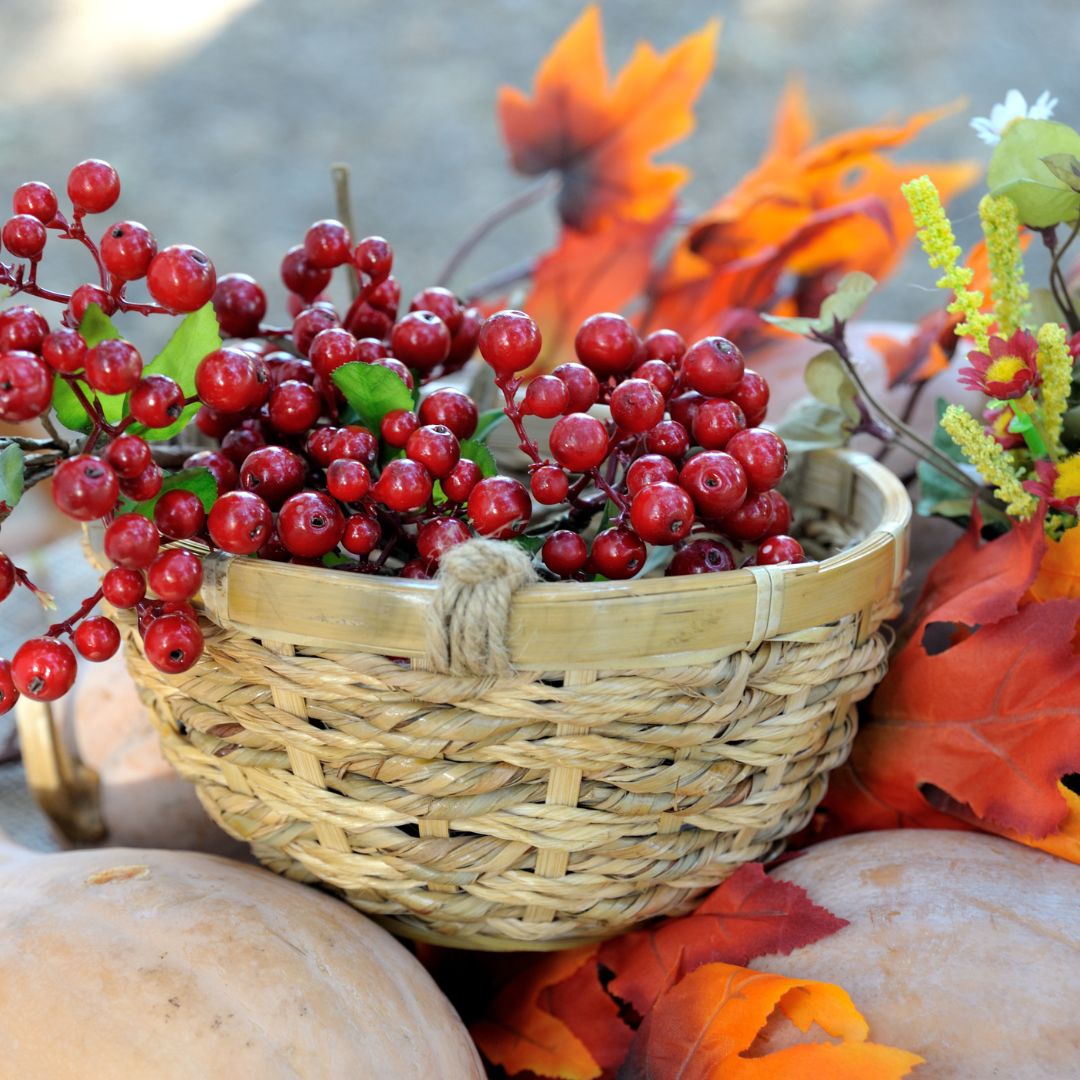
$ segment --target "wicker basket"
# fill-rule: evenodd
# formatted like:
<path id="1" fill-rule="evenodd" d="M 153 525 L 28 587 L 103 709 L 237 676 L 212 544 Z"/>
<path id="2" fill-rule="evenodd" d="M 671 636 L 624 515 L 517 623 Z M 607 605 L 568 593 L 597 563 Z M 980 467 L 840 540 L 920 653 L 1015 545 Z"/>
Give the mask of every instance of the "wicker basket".
<path id="1" fill-rule="evenodd" d="M 433 656 L 432 628 L 446 617 L 443 586 L 217 556 L 206 559 L 204 658 L 185 676 L 164 677 L 146 663 L 130 615 L 123 619 L 129 666 L 154 719 L 168 760 L 195 785 L 208 813 L 270 868 L 295 879 L 326 885 L 398 934 L 461 947 L 503 949 L 553 948 L 609 936 L 654 916 L 679 914 L 744 861 L 771 857 L 807 821 L 824 792 L 828 772 L 847 757 L 855 727 L 855 703 L 869 693 L 884 671 L 888 643 L 880 623 L 893 613 L 906 562 L 910 503 L 897 478 L 863 454 L 826 450 L 809 455 L 798 475 L 797 505 L 839 552 L 816 563 L 681 578 L 586 584 L 518 584 L 498 575 L 461 594 L 483 610 L 511 671 L 480 675 L 468 655 Z"/>

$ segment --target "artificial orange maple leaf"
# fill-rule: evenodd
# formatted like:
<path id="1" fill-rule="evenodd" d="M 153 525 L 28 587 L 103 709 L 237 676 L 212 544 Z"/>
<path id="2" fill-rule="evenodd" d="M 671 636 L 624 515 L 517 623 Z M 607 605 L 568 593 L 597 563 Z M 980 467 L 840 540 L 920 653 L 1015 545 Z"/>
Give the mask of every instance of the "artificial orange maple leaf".
<path id="1" fill-rule="evenodd" d="M 500 119 L 514 169 L 531 176 L 557 170 L 563 178 L 558 207 L 564 223 L 590 231 L 611 215 L 647 221 L 662 212 L 691 174 L 684 166 L 655 164 L 651 157 L 685 137 L 696 126 L 692 107 L 712 69 L 720 24 L 714 20 L 661 55 L 649 43 L 641 42 L 613 83 L 609 82 L 604 56 L 600 9 L 595 5 L 588 7 L 546 56 L 536 73 L 532 98 L 514 87 L 501 87 L 498 103 Z"/>
<path id="2" fill-rule="evenodd" d="M 868 1042 L 869 1027 L 845 991 L 831 984 L 788 978 L 721 963 L 710 963 L 699 968 L 664 993 L 640 1027 L 619 1076 L 621 1080 L 791 1080 L 797 1077 L 827 1077 L 831 1080 L 889 1080 L 902 1077 L 925 1059 L 906 1051 Z M 777 1008 L 804 1034 L 815 1023 L 840 1043 L 804 1042 L 753 1057 L 749 1054 Z"/>
<path id="3" fill-rule="evenodd" d="M 1061 598 L 1080 598 L 1080 527 L 1073 527 L 1065 532 L 1058 541 L 1048 541 L 1041 560 L 1037 576 L 1031 584 L 1030 594 L 1033 599 L 1039 601 Z"/>

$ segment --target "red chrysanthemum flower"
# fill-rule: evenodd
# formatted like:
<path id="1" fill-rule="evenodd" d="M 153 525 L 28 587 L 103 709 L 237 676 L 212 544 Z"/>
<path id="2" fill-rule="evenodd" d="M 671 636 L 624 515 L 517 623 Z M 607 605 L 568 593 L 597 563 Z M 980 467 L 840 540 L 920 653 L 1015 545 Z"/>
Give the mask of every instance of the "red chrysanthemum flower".
<path id="1" fill-rule="evenodd" d="M 995 439 L 1003 449 L 1008 450 L 1014 449 L 1024 445 L 1024 440 L 1021 434 L 1009 431 L 1009 426 L 1015 415 L 1010 407 L 995 409 L 985 409 L 982 415 L 985 425 L 984 431 Z"/>
<path id="2" fill-rule="evenodd" d="M 1025 490 L 1043 500 L 1052 508 L 1061 511 L 1075 514 L 1080 503 L 1080 485 L 1077 481 L 1080 473 L 1080 459 L 1073 457 L 1063 462 L 1063 471 L 1049 461 L 1041 460 L 1035 462 L 1036 479 L 1024 482 L 1023 486 Z"/>
<path id="3" fill-rule="evenodd" d="M 998 337 L 990 338 L 989 354 L 973 350 L 966 356 L 972 367 L 959 371 L 959 383 L 970 389 L 980 391 L 992 398 L 1010 400 L 1022 397 L 1037 380 L 1037 341 L 1029 331 L 1018 330 L 1007 340 Z"/>

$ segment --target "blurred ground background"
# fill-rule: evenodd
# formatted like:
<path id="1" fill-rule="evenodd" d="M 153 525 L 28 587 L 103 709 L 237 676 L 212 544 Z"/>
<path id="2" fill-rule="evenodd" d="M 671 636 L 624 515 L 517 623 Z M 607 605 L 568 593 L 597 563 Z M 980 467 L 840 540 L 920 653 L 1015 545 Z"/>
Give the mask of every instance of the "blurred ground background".
<path id="1" fill-rule="evenodd" d="M 431 280 L 453 246 L 485 212 L 529 183 L 508 170 L 494 112 L 496 90 L 503 82 L 528 87 L 539 59 L 582 9 L 582 0 L 477 0 L 455 5 L 406 0 L 328 0 L 306 5 L 283 0 L 0 0 L 4 45 L 4 91 L 0 98 L 0 201 L 25 179 L 43 179 L 61 190 L 71 164 L 93 155 L 117 166 L 125 193 L 102 227 L 123 216 L 142 220 L 162 243 L 190 242 L 206 250 L 221 273 L 243 269 L 264 282 L 280 315 L 279 258 L 314 219 L 334 214 L 327 167 L 338 160 L 352 166 L 357 233 L 380 232 L 393 242 L 406 296 Z M 1080 66 L 1066 62 L 1058 43 L 1069 40 L 1080 19 L 1070 0 L 1017 3 L 1013 0 L 728 0 L 657 3 L 610 1 L 603 5 L 610 65 L 620 65 L 641 37 L 664 49 L 715 15 L 725 20 L 717 68 L 699 103 L 699 130 L 674 153 L 696 173 L 685 197 L 691 209 L 706 208 L 753 166 L 766 143 L 773 109 L 788 75 L 803 75 L 821 132 L 829 133 L 967 97 L 968 107 L 925 132 L 904 154 L 910 158 L 989 157 L 967 125 L 970 115 L 984 115 L 1015 85 L 1032 100 L 1046 87 L 1061 99 L 1058 115 L 1075 123 L 1080 95 Z M 459 286 L 541 248 L 554 234 L 552 215 L 538 210 L 493 235 L 466 267 Z M 914 318 L 932 306 L 929 274 L 916 256 L 870 310 L 879 317 Z M 25 597 L 7 602 L 0 616 L 0 655 L 44 622 Z M 25 522 L 5 531 L 5 545 L 48 576 L 56 572 L 33 554 L 51 525 Z M 19 814 L 19 777 L 11 768 L 0 770 L 0 825 L 33 830 Z M 86 278 L 76 252 L 50 252 L 45 284 L 67 288 Z M 962 242 L 976 232 L 974 193 L 953 206 Z M 83 595 L 82 583 L 60 576 L 66 607 Z"/>

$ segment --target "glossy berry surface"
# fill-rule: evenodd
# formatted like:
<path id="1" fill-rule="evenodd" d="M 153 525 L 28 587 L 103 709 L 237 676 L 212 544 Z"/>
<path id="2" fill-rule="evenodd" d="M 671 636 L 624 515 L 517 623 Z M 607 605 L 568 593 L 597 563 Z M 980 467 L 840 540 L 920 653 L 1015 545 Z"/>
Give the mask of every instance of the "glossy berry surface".
<path id="1" fill-rule="evenodd" d="M 522 404 L 522 413 L 549 419 L 562 415 L 568 409 L 570 398 L 569 388 L 562 380 L 553 375 L 541 375 L 529 382 Z"/>
<path id="2" fill-rule="evenodd" d="M 793 537 L 781 534 L 766 539 L 758 546 L 755 561 L 758 565 L 773 565 L 789 563 L 800 563 L 805 561 L 805 553 L 800 543 Z"/>
<path id="3" fill-rule="evenodd" d="M 4 715 L 14 707 L 20 695 L 12 677 L 11 664 L 6 658 L 0 657 L 0 715 Z"/>
<path id="4" fill-rule="evenodd" d="M 674 555 L 666 571 L 666 576 L 679 576 L 729 571 L 735 568 L 735 560 L 729 548 L 719 540 L 709 539 L 700 539 L 684 545 Z"/>
<path id="5" fill-rule="evenodd" d="M 160 497 L 154 507 L 154 522 L 162 536 L 175 540 L 185 540 L 196 536 L 202 528 L 206 519 L 206 512 L 201 499 L 193 492 L 177 488 L 164 492 Z"/>
<path id="6" fill-rule="evenodd" d="M 49 366 L 58 372 L 73 373 L 80 370 L 84 365 L 87 348 L 86 342 L 78 331 L 67 327 L 59 327 L 43 339 L 41 350 L 42 357 Z"/>
<path id="7" fill-rule="evenodd" d="M 342 539 L 342 546 L 351 553 L 360 556 L 366 556 L 378 546 L 381 536 L 381 528 L 376 518 L 368 514 L 356 514 L 349 517 L 346 521 Z"/>
<path id="8" fill-rule="evenodd" d="M 394 355 L 410 368 L 428 372 L 442 363 L 449 354 L 451 338 L 448 328 L 438 316 L 426 311 L 417 311 L 407 315 L 395 325 L 391 337 L 391 347 Z"/>
<path id="9" fill-rule="evenodd" d="M 602 422 L 594 417 L 581 413 L 574 413 L 560 419 L 554 426 L 549 437 L 550 450 L 558 463 L 571 472 L 584 472 L 601 464 L 607 456 L 608 446 L 608 433 Z"/>
<path id="10" fill-rule="evenodd" d="M 55 218 L 58 208 L 58 201 L 55 192 L 48 184 L 38 181 L 29 181 L 20 185 L 13 194 L 12 205 L 14 214 L 28 214 L 36 218 L 43 224 L 47 225 Z"/>
<path id="11" fill-rule="evenodd" d="M 726 447 L 728 453 L 738 460 L 746 473 L 749 489 L 754 492 L 766 491 L 776 486 L 783 477 L 787 466 L 787 451 L 783 439 L 764 428 L 750 428 L 733 436 Z"/>
<path id="12" fill-rule="evenodd" d="M 586 412 L 599 400 L 600 388 L 599 381 L 594 373 L 584 365 L 576 363 L 559 364 L 551 373 L 568 387 L 569 399 L 564 412 Z"/>
<path id="13" fill-rule="evenodd" d="M 408 458 L 423 465 L 430 474 L 437 479 L 442 479 L 449 475 L 460 458 L 460 445 L 457 438 L 450 429 L 442 425 L 427 425 L 419 428 L 410 435 L 406 443 L 405 451 Z"/>
<path id="14" fill-rule="evenodd" d="M 470 493 L 467 503 L 467 512 L 477 534 L 492 539 L 507 539 L 521 534 L 529 524 L 532 512 L 532 505 L 527 489 L 518 481 L 508 477 L 495 476 L 482 479 L 477 483 Z"/>
<path id="15" fill-rule="evenodd" d="M 739 405 L 745 414 L 748 427 L 755 427 L 760 425 L 766 417 L 770 394 L 769 386 L 765 378 L 755 371 L 746 368 L 739 385 L 731 395 L 732 400 Z"/>
<path id="16" fill-rule="evenodd" d="M 74 683 L 77 671 L 77 663 L 74 653 L 66 643 L 55 637 L 39 637 L 26 642 L 17 650 L 11 661 L 11 673 L 14 684 L 20 693 L 36 701 L 53 701 L 65 695 Z"/>
<path id="17" fill-rule="evenodd" d="M 78 653 L 84 658 L 93 662 L 103 662 L 115 655 L 119 648 L 121 641 L 120 632 L 112 620 L 104 616 L 96 616 L 83 620 L 76 629 L 73 638 Z"/>
<path id="18" fill-rule="evenodd" d="M 212 299 L 216 286 L 216 273 L 213 264 L 202 251 L 189 245 L 181 244 L 167 247 L 153 257 L 147 272 L 147 285 L 151 295 L 159 304 L 170 310 L 183 313 L 197 311 Z"/>
<path id="19" fill-rule="evenodd" d="M 213 506 L 207 518 L 207 528 L 214 543 L 225 552 L 241 555 L 251 554 L 257 551 L 269 537 L 273 523 L 273 517 L 269 506 L 262 498 L 250 491 L 229 491 L 222 495 Z"/>
<path id="20" fill-rule="evenodd" d="M 741 352 L 727 339 L 715 336 L 706 338 L 690 347 L 681 359 L 681 370 L 686 383 L 694 390 L 704 395 L 724 398 L 736 391 L 744 374 L 744 362 Z"/>
<path id="21" fill-rule="evenodd" d="M 516 310 L 508 309 L 493 314 L 482 325 L 478 340 L 478 346 L 482 357 L 498 375 L 508 377 L 530 366 L 538 358 L 542 344 L 541 332 L 535 323 L 526 313 Z"/>
<path id="22" fill-rule="evenodd" d="M 685 538 L 689 533 L 695 521 L 694 504 L 690 496 L 678 484 L 659 482 L 644 486 L 633 498 L 630 510 L 630 522 L 635 532 L 647 543 L 658 545 L 671 545 Z"/>
<path id="23" fill-rule="evenodd" d="M 103 213 L 115 204 L 120 194 L 120 179 L 115 169 L 108 163 L 99 159 L 87 159 L 76 165 L 69 174 L 67 182 L 67 194 L 76 210 L 92 214 Z"/>
<path id="24" fill-rule="evenodd" d="M 424 506 L 431 496 L 433 485 L 432 477 L 423 465 L 408 458 L 402 458 L 389 461 L 371 491 L 374 498 L 391 510 L 402 512 L 417 510 Z"/>
<path id="25" fill-rule="evenodd" d="M 46 228 L 37 218 L 30 215 L 15 215 L 7 220 L 0 231 L 0 235 L 4 248 L 17 258 L 34 260 L 38 258 L 45 247 L 47 236 Z"/>
<path id="26" fill-rule="evenodd" d="M 115 607 L 123 609 L 132 608 L 144 598 L 146 591 L 146 582 L 143 574 L 138 571 L 115 567 L 105 574 L 102 584 L 104 599 Z"/>
<path id="27" fill-rule="evenodd" d="M 482 471 L 476 463 L 468 459 L 461 459 L 448 476 L 441 481 L 444 493 L 450 500 L 459 503 L 465 502 L 472 490 L 483 477 Z"/>
<path id="28" fill-rule="evenodd" d="M 239 473 L 240 487 L 258 495 L 271 507 L 279 507 L 283 501 L 303 488 L 306 472 L 303 458 L 282 446 L 267 446 L 253 450 L 244 460 Z"/>
<path id="29" fill-rule="evenodd" d="M 161 552 L 149 567 L 147 578 L 150 589 L 165 601 L 181 601 L 188 600 L 197 593 L 202 584 L 203 576 L 202 561 L 193 553 L 183 549 L 175 548 Z"/>
<path id="30" fill-rule="evenodd" d="M 233 347 L 224 347 L 210 353 L 201 360 L 196 370 L 195 381 L 197 395 L 205 404 L 222 413 L 240 413 L 257 408 L 266 401 L 270 391 L 269 379 L 264 362 L 252 354 Z"/>
<path id="31" fill-rule="evenodd" d="M 132 344 L 122 339 L 106 339 L 89 349 L 85 358 L 85 379 L 93 389 L 101 393 L 116 395 L 130 392 L 141 377 L 143 366 L 142 356 Z"/>
<path id="32" fill-rule="evenodd" d="M 634 577 L 643 568 L 647 555 L 647 550 L 642 539 L 631 530 L 621 526 L 614 526 L 599 533 L 593 541 L 590 560 L 592 569 L 604 577 L 614 580 L 622 580 Z"/>
<path id="33" fill-rule="evenodd" d="M 49 332 L 48 323 L 40 313 L 26 305 L 17 305 L 0 311 L 0 352 L 10 352 L 25 351 L 36 354 L 41 351 L 45 338 Z"/>
<path id="34" fill-rule="evenodd" d="M 104 539 L 105 554 L 114 565 L 130 569 L 141 570 L 147 568 L 156 556 L 160 545 L 160 535 L 154 523 L 139 513 L 126 513 L 115 518 L 105 530 Z"/>
<path id="35" fill-rule="evenodd" d="M 318 558 L 333 550 L 341 540 L 345 524 L 344 518 L 336 501 L 323 493 L 314 491 L 304 491 L 291 496 L 282 506 L 278 516 L 278 530 L 281 541 L 292 555 L 309 558 Z"/>
<path id="36" fill-rule="evenodd" d="M 212 298 L 215 310 L 223 336 L 239 338 L 256 335 L 267 310 L 267 297 L 261 286 L 249 274 L 231 273 L 218 278 Z"/>
<path id="37" fill-rule="evenodd" d="M 331 463 L 327 471 L 327 489 L 330 495 L 344 503 L 357 502 L 365 496 L 371 487 L 370 473 L 362 462 L 349 459 L 342 459 Z"/>
<path id="38" fill-rule="evenodd" d="M 747 493 L 747 478 L 741 466 L 731 455 L 721 451 L 704 451 L 689 459 L 680 471 L 679 484 L 692 498 L 698 513 L 703 517 L 712 519 L 722 517 L 735 511 L 743 502 Z"/>
<path id="39" fill-rule="evenodd" d="M 642 434 L 651 429 L 663 419 L 665 406 L 664 397 L 654 384 L 644 379 L 631 378 L 619 384 L 611 394 L 610 405 L 612 418 L 622 430 L 632 434 Z"/>
<path id="40" fill-rule="evenodd" d="M 153 461 L 137 476 L 130 479 L 126 478 L 120 479 L 119 486 L 122 493 L 130 499 L 136 502 L 141 502 L 154 498 L 162 489 L 164 478 L 164 473 L 160 466 Z"/>
<path id="41" fill-rule="evenodd" d="M 350 261 L 352 250 L 351 238 L 347 229 L 341 222 L 333 219 L 324 219 L 311 225 L 306 232 L 304 242 L 304 252 L 309 262 L 314 266 L 321 269 L 333 269 Z"/>
<path id="42" fill-rule="evenodd" d="M 639 340 L 632 326 L 620 315 L 612 313 L 600 313 L 591 316 L 584 321 L 577 333 L 574 344 L 578 359 L 601 378 L 623 373 L 633 367 L 638 356 Z"/>
<path id="43" fill-rule="evenodd" d="M 448 550 L 471 539 L 472 535 L 467 526 L 459 519 L 448 517 L 436 517 L 420 526 L 417 536 L 417 549 L 422 559 L 434 565 Z"/>
<path id="44" fill-rule="evenodd" d="M 404 448 L 413 432 L 421 428 L 421 421 L 417 414 L 411 410 L 397 409 L 385 414 L 381 422 L 380 431 L 381 436 L 388 446 L 399 449 Z"/>
<path id="45" fill-rule="evenodd" d="M 175 675 L 187 671 L 197 662 L 203 651 L 204 644 L 203 635 L 197 626 L 192 623 L 191 619 L 178 612 L 171 612 L 154 619 L 147 628 L 143 644 L 147 659 L 156 668 L 166 674 Z"/>
<path id="46" fill-rule="evenodd" d="M 109 513 L 116 504 L 119 493 L 117 478 L 111 467 L 102 459 L 92 455 L 78 455 L 62 462 L 57 468 L 53 478 L 52 494 L 54 502 L 61 511 L 76 520 L 87 521 L 102 517 Z"/>
<path id="47" fill-rule="evenodd" d="M 421 311 L 428 312 L 438 317 L 446 326 L 452 337 L 460 327 L 463 319 L 464 311 L 461 303 L 451 291 L 443 287 L 436 286 L 425 289 L 413 297 L 409 307 L 410 312 Z"/>
<path id="48" fill-rule="evenodd" d="M 551 572 L 562 578 L 569 578 L 583 569 L 588 559 L 588 548 L 583 538 L 578 534 L 569 530 L 564 529 L 555 531 L 548 536 L 541 549 L 541 557 L 544 564 Z"/>
<path id="49" fill-rule="evenodd" d="M 441 425 L 447 428 L 460 440 L 471 438 L 477 430 L 479 415 L 475 402 L 467 395 L 456 389 L 447 387 L 436 390 L 421 401 L 418 412 L 419 422 L 424 425 Z"/>
<path id="50" fill-rule="evenodd" d="M 709 450 L 723 450 L 733 436 L 746 428 L 746 418 L 741 408 L 731 400 L 710 398 L 702 402 L 693 419 L 693 436 L 697 445 Z"/>
<path id="51" fill-rule="evenodd" d="M 678 468 L 671 459 L 659 454 L 647 454 L 636 459 L 627 470 L 626 477 L 627 492 L 633 498 L 643 488 L 652 484 L 664 482 L 672 484 L 677 482 L 679 474 Z"/>
<path id="52" fill-rule="evenodd" d="M 544 505 L 557 505 L 566 499 L 569 489 L 569 480 L 563 470 L 555 466 L 549 465 L 544 465 L 534 471 L 530 477 L 530 489 L 533 496 L 538 502 Z"/>
<path id="53" fill-rule="evenodd" d="M 0 602 L 6 599 L 11 593 L 16 582 L 16 575 L 14 566 L 10 559 L 0 551 Z"/>
<path id="54" fill-rule="evenodd" d="M 164 429 L 176 422 L 183 412 L 185 399 L 184 391 L 175 380 L 163 374 L 152 373 L 141 378 L 132 389 L 128 403 L 129 412 L 138 422 L 150 429 Z"/>
<path id="55" fill-rule="evenodd" d="M 35 418 L 47 410 L 52 399 L 54 380 L 50 369 L 33 354 L 19 351 L 0 354 L 0 421 L 21 422 Z"/>
<path id="56" fill-rule="evenodd" d="M 157 253 L 157 242 L 150 230 L 137 221 L 123 221 L 115 224 L 106 231 L 99 245 L 102 261 L 111 275 L 119 281 L 133 281 L 145 276 L 154 257 Z"/>
<path id="57" fill-rule="evenodd" d="M 322 412 L 322 401 L 319 395 L 311 385 L 298 380 L 287 380 L 274 388 L 270 394 L 268 404 L 268 415 L 270 422 L 277 431 L 285 435 L 295 435 L 307 431 L 315 424 Z"/>

